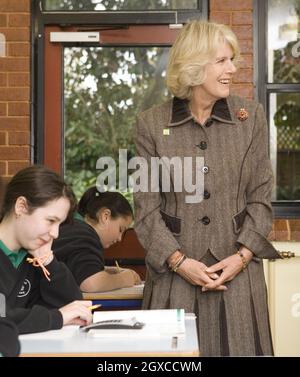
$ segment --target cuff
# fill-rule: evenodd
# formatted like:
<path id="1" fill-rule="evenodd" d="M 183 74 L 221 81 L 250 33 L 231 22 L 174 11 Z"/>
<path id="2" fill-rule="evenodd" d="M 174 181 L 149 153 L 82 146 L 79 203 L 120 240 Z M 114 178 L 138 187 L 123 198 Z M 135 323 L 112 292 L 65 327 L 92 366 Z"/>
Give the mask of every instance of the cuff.
<path id="1" fill-rule="evenodd" d="M 61 312 L 57 309 L 52 309 L 54 310 L 50 310 L 51 320 L 51 329 L 54 330 L 59 329 L 63 327 L 63 318 Z"/>
<path id="2" fill-rule="evenodd" d="M 245 230 L 242 230 L 236 242 L 243 245 L 253 252 L 254 255 L 259 258 L 271 259 L 275 259 L 282 258 L 280 254 L 266 238 L 266 237 L 261 234 L 253 229 L 249 229 Z"/>

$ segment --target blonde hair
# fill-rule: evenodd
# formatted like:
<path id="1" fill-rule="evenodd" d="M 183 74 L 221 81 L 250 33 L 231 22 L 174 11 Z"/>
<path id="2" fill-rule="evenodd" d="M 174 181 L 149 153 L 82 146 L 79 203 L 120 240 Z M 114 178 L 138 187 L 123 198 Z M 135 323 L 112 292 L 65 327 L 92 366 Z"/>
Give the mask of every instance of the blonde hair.
<path id="1" fill-rule="evenodd" d="M 182 99 L 191 99 L 193 86 L 201 85 L 205 79 L 205 67 L 216 54 L 218 48 L 222 42 L 228 42 L 233 51 L 234 57 L 233 61 L 236 65 L 240 58 L 240 51 L 237 38 L 231 29 L 225 25 L 205 21 L 195 20 L 186 24 L 181 31 L 175 41 L 170 51 L 169 59 L 168 63 L 166 81 L 167 86 L 173 95 Z"/>

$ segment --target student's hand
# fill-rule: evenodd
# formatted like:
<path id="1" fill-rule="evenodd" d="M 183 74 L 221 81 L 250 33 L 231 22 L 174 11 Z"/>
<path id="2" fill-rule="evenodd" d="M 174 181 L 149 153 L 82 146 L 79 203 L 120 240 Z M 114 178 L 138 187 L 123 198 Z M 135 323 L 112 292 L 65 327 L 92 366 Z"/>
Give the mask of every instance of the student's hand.
<path id="1" fill-rule="evenodd" d="M 120 272 L 118 268 L 114 266 L 105 266 L 105 272 L 109 273 L 110 274 L 116 274 Z"/>
<path id="2" fill-rule="evenodd" d="M 28 253 L 32 255 L 33 257 L 38 258 L 41 260 L 43 265 L 45 266 L 49 264 L 53 259 L 52 243 L 53 240 L 51 238 L 51 240 L 40 247 L 34 250 L 28 250 Z"/>
<path id="3" fill-rule="evenodd" d="M 210 273 L 206 272 L 207 266 L 203 263 L 191 258 L 186 258 L 177 270 L 176 272 L 183 278 L 193 285 L 196 285 L 204 287 L 208 284 L 213 284 L 215 280 L 219 278 L 219 275 L 214 272 Z M 213 289 L 221 291 L 227 290 L 227 286 L 220 284 Z"/>
<path id="4" fill-rule="evenodd" d="M 125 269 L 123 267 L 119 273 L 119 275 L 122 279 L 124 285 L 122 286 L 125 287 L 130 287 L 141 283 L 141 281 L 140 277 L 134 270 L 130 269 Z"/>
<path id="5" fill-rule="evenodd" d="M 92 313 L 89 307 L 92 306 L 92 302 L 83 300 L 81 301 L 74 301 L 71 303 L 59 309 L 62 315 L 63 319 L 63 325 L 87 325 L 91 323 L 92 321 Z"/>
<path id="6" fill-rule="evenodd" d="M 203 290 L 214 290 L 218 288 L 218 287 L 226 282 L 233 280 L 243 269 L 243 262 L 241 257 L 236 253 L 232 255 L 213 265 L 206 269 L 206 273 L 214 273 L 218 271 L 222 271 L 220 275 L 214 282 L 209 283 L 204 286 Z M 246 260 L 247 264 L 252 260 L 253 254 L 249 249 L 243 247 L 241 250 Z"/>

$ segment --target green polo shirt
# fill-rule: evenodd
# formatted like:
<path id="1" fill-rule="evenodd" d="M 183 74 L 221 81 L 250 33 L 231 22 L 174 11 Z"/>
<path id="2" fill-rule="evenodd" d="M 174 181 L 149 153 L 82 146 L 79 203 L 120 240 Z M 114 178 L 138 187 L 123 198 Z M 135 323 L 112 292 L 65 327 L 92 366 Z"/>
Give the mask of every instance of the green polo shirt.
<path id="1" fill-rule="evenodd" d="M 9 249 L 7 247 L 2 241 L 1 239 L 0 242 L 0 248 L 4 253 L 10 260 L 14 267 L 17 269 L 22 262 L 26 255 L 27 255 L 27 251 L 25 249 L 21 248 L 20 250 L 16 251 L 12 251 Z"/>

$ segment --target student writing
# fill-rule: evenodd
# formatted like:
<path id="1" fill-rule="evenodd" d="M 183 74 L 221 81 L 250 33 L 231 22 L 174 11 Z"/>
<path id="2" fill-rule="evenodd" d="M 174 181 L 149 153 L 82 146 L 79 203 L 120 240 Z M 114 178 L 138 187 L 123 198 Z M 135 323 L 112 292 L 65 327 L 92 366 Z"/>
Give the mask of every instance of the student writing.
<path id="1" fill-rule="evenodd" d="M 81 290 L 87 292 L 97 292 L 106 291 L 123 287 L 129 287 L 134 285 L 140 283 L 140 277 L 136 272 L 130 269 L 119 269 L 116 267 L 105 267 L 103 253 L 103 249 L 108 247 L 122 239 L 122 236 L 133 220 L 132 208 L 124 196 L 117 192 L 106 192 L 100 193 L 96 187 L 92 187 L 85 192 L 80 201 L 78 207 L 78 211 L 80 216 L 75 219 L 73 224 L 62 225 L 60 235 L 53 245 L 53 249 L 57 258 L 65 263 L 72 272 Z"/>

